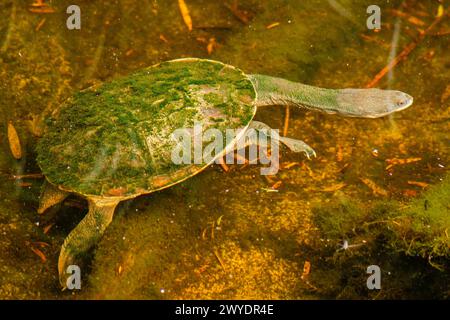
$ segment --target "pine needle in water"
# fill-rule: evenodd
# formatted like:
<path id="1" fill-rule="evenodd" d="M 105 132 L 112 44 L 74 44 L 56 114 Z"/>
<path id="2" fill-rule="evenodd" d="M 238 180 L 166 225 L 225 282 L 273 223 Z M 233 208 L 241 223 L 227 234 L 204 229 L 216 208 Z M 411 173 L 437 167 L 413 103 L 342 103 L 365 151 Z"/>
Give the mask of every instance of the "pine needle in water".
<path id="1" fill-rule="evenodd" d="M 8 124 L 8 129 L 7 131 L 9 144 L 11 152 L 14 158 L 18 160 L 22 158 L 22 153 L 20 140 L 16 130 L 14 126 L 11 121 Z"/>
<path id="2" fill-rule="evenodd" d="M 192 25 L 192 20 L 190 15 L 189 10 L 184 0 L 178 0 L 178 2 L 181 14 L 184 21 L 189 31 L 192 31 L 193 26 Z"/>

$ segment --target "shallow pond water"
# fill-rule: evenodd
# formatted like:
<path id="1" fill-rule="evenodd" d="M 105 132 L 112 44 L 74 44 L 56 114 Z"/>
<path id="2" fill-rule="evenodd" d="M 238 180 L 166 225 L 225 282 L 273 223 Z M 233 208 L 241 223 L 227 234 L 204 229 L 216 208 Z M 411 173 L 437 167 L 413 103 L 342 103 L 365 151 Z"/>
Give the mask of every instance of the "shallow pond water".
<path id="1" fill-rule="evenodd" d="M 334 204 L 350 199 L 367 211 L 380 203 L 391 203 L 398 210 L 412 206 L 430 189 L 437 188 L 440 226 L 450 227 L 448 183 L 444 183 L 449 163 L 450 95 L 450 21 L 447 1 L 381 1 L 382 27 L 378 33 L 366 27 L 368 1 L 333 0 L 325 1 L 224 1 L 186 0 L 194 26 L 191 32 L 183 21 L 177 1 L 80 1 L 82 30 L 68 30 L 66 25 L 68 1 L 45 1 L 52 10 L 36 10 L 31 0 L 3 0 L 0 7 L 0 298 L 57 299 L 241 299 L 402 298 L 448 298 L 450 294 L 448 271 L 450 240 L 442 236 L 448 250 L 434 266 L 432 256 L 420 257 L 376 250 L 378 241 L 356 231 L 328 236 L 317 218 L 318 212 L 333 212 Z M 356 119 L 290 108 L 287 136 L 303 140 L 316 150 L 317 157 L 311 161 L 286 149 L 281 149 L 280 170 L 276 176 L 260 176 L 260 166 L 231 165 L 227 173 L 215 164 L 198 175 L 169 189 L 124 202 L 118 207 L 113 221 L 89 259 L 89 270 L 83 274 L 83 290 L 71 292 L 59 290 L 57 264 L 60 247 L 64 239 L 86 212 L 86 201 L 75 196 L 68 198 L 61 207 L 39 216 L 36 211 L 43 179 L 36 163 L 35 144 L 43 129 L 40 120 L 76 91 L 165 60 L 191 56 L 214 59 L 233 65 L 249 73 L 261 73 L 328 88 L 364 87 L 397 55 L 412 42 L 417 46 L 375 86 L 405 91 L 414 97 L 414 104 L 406 110 L 381 119 Z M 284 129 L 286 107 L 275 106 L 260 109 L 255 118 L 275 128 Z M 368 291 L 366 269 L 369 264 L 380 265 L 385 281 L 381 290 Z M 11 153 L 7 131 L 9 122 L 16 128 L 22 147 L 22 159 L 16 160 Z M 440 13 L 440 6 L 445 11 L 434 29 L 427 30 Z M 343 242 L 360 245 L 339 251 Z"/>

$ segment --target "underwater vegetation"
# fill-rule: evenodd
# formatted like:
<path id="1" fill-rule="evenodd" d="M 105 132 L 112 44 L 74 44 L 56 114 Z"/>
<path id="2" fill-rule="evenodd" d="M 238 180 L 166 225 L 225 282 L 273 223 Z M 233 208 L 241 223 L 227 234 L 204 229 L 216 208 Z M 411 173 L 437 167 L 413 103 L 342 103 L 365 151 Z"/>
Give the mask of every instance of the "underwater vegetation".
<path id="1" fill-rule="evenodd" d="M 332 279 L 338 279 L 335 287 L 332 286 L 325 290 L 325 295 L 336 296 L 342 298 L 355 298 L 368 292 L 364 286 L 365 268 L 370 265 L 379 265 L 382 271 L 382 290 L 368 296 L 372 298 L 432 298 L 449 299 L 450 292 L 450 174 L 441 183 L 434 186 L 420 196 L 405 205 L 395 201 L 376 202 L 368 207 L 351 199 L 344 197 L 326 206 L 321 206 L 313 208 L 313 220 L 318 228 L 320 240 L 308 249 L 315 251 L 316 256 L 322 256 L 317 262 L 318 272 L 313 276 L 311 281 L 316 287 L 325 288 L 324 281 L 329 285 Z M 343 244 L 338 247 L 331 245 L 339 242 Z"/>

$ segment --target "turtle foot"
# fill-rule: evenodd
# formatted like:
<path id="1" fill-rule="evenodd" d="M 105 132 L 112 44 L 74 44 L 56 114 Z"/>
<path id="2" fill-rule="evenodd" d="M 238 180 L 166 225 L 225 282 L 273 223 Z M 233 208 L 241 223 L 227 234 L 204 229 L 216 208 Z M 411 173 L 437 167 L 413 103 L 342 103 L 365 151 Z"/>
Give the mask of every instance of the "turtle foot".
<path id="1" fill-rule="evenodd" d="M 74 269 L 78 269 L 82 272 L 81 266 L 83 258 L 89 250 L 95 246 L 101 238 L 104 232 L 112 220 L 114 211 L 120 200 L 112 199 L 107 199 L 97 200 L 89 199 L 89 211 L 83 219 L 70 233 L 65 240 L 62 246 L 58 261 L 58 270 L 60 283 L 63 289 L 68 288 L 69 277 Z"/>
<path id="2" fill-rule="evenodd" d="M 306 156 L 309 160 L 313 157 L 317 157 L 316 153 L 313 148 L 312 148 L 304 142 L 300 140 L 290 138 L 286 137 L 281 137 L 278 139 L 292 151 L 297 153 L 301 152 L 305 153 Z"/>

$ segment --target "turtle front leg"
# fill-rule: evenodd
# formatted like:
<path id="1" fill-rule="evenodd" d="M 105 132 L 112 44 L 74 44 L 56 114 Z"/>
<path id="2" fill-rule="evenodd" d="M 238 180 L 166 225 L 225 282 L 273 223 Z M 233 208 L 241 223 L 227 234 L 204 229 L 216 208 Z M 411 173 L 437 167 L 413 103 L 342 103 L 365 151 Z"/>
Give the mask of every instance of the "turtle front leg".
<path id="1" fill-rule="evenodd" d="M 304 152 L 308 159 L 311 159 L 311 157 L 316 157 L 316 153 L 311 147 L 301 140 L 285 137 L 280 136 L 276 131 L 266 124 L 258 121 L 252 121 L 247 129 L 252 129 L 257 130 L 259 134 L 264 134 L 274 140 L 282 143 L 292 151 L 297 153 Z M 253 143 L 257 143 L 256 141 L 252 141 Z"/>
<path id="2" fill-rule="evenodd" d="M 104 232 L 112 220 L 115 209 L 120 200 L 112 199 L 88 199 L 89 203 L 89 211 L 80 223 L 72 230 L 63 243 L 59 257 L 58 264 L 59 280 L 63 288 L 66 288 L 67 284 L 67 276 L 66 272 L 69 265 L 81 265 L 79 259 L 85 254 L 100 240 Z"/>
<path id="3" fill-rule="evenodd" d="M 62 202 L 69 194 L 68 192 L 64 191 L 61 190 L 52 184 L 47 181 L 45 181 L 42 187 L 42 191 L 40 197 L 39 207 L 37 211 L 40 214 L 44 213 L 47 209 L 57 204 Z"/>

